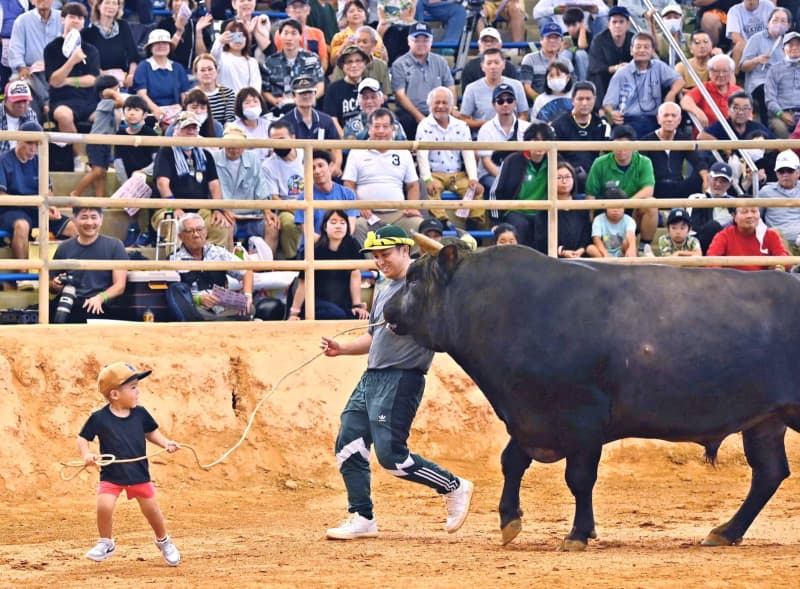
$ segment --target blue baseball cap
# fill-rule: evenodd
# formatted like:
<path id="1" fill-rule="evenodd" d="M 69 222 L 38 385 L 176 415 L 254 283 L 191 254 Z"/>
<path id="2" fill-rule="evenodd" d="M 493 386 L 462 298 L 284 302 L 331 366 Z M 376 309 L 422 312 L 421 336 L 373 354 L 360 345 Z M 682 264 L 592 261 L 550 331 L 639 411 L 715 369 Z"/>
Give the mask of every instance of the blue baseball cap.
<path id="1" fill-rule="evenodd" d="M 547 22 L 542 26 L 540 30 L 540 35 L 542 39 L 547 36 L 556 35 L 560 37 L 563 36 L 563 31 L 559 25 L 554 22 Z"/>

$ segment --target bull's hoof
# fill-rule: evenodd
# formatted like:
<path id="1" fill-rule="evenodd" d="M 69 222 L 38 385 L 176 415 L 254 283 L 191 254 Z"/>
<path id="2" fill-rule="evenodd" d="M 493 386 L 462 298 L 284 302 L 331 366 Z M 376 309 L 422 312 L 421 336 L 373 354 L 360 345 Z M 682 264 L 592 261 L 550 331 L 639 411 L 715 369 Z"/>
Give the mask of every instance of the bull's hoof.
<path id="1" fill-rule="evenodd" d="M 502 539 L 502 545 L 506 545 L 513 541 L 522 530 L 522 524 L 520 519 L 514 519 L 508 523 L 501 529 Z"/>
<path id="2" fill-rule="evenodd" d="M 580 540 L 574 539 L 565 538 L 562 542 L 557 551 L 562 552 L 582 552 L 587 548 L 588 542 Z"/>
<path id="3" fill-rule="evenodd" d="M 742 538 L 739 538 L 732 540 L 721 534 L 713 531 L 701 542 L 702 546 L 716 547 L 737 545 L 741 543 Z"/>

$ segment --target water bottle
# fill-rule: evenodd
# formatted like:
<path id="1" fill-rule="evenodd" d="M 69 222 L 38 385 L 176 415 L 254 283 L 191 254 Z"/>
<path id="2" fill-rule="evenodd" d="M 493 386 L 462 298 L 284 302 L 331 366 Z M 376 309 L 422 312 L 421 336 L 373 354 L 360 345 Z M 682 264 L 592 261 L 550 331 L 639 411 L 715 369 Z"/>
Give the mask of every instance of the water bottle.
<path id="1" fill-rule="evenodd" d="M 461 208 L 456 210 L 455 215 L 461 218 L 467 218 L 469 215 L 469 208 Z M 468 188 L 463 197 L 463 200 L 467 201 L 473 199 L 475 195 L 475 188 Z"/>
<path id="2" fill-rule="evenodd" d="M 241 242 L 236 242 L 236 243 L 233 249 L 233 254 L 240 259 L 243 260 L 245 259 L 246 252 Z"/>
<path id="3" fill-rule="evenodd" d="M 620 94 L 619 110 L 623 115 L 627 106 L 627 102 L 632 89 L 630 84 L 623 84 Z"/>
<path id="4" fill-rule="evenodd" d="M 142 318 L 143 322 L 153 322 L 155 321 L 154 314 L 151 308 L 147 307 L 143 314 Z"/>

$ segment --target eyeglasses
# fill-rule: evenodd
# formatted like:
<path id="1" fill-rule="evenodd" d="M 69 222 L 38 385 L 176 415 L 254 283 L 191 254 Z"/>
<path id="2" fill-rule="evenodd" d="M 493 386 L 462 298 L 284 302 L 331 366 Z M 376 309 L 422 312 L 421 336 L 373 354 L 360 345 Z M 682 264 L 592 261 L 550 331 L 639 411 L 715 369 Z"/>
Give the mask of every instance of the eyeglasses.
<path id="1" fill-rule="evenodd" d="M 201 234 L 207 229 L 204 227 L 197 227 L 193 228 L 184 228 L 182 232 L 182 233 L 191 234 Z"/>
<path id="2" fill-rule="evenodd" d="M 357 59 L 344 60 L 343 65 L 348 65 L 361 64 L 365 63 L 363 59 L 359 58 L 355 58 Z"/>
<path id="3" fill-rule="evenodd" d="M 744 113 L 751 112 L 752 108 L 750 106 L 742 107 L 734 106 L 730 109 L 734 112 L 740 113 Z"/>
<path id="4" fill-rule="evenodd" d="M 566 181 L 571 180 L 574 178 L 570 175 L 559 175 L 557 176 L 556 177 L 557 181 Z"/>
<path id="5" fill-rule="evenodd" d="M 515 98 L 499 98 L 495 100 L 495 104 L 502 105 L 507 104 L 511 104 L 515 103 Z"/>
<path id="6" fill-rule="evenodd" d="M 709 72 L 715 74 L 730 74 L 732 70 L 726 69 L 709 69 Z"/>

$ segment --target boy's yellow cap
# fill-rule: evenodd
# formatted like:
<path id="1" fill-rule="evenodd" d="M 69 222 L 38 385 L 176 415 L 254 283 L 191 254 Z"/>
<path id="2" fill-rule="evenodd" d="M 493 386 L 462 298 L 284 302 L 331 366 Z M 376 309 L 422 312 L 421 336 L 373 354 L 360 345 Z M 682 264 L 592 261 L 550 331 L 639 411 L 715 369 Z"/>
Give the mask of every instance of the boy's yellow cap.
<path id="1" fill-rule="evenodd" d="M 97 380 L 98 390 L 103 396 L 107 397 L 111 390 L 117 389 L 123 385 L 135 380 L 142 380 L 151 374 L 152 370 L 138 372 L 133 366 L 124 362 L 117 362 L 104 367 L 100 372 Z"/>

